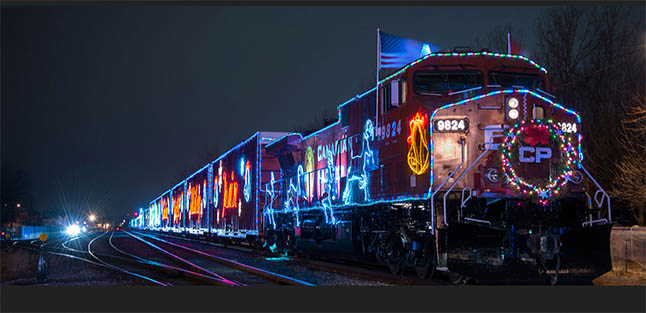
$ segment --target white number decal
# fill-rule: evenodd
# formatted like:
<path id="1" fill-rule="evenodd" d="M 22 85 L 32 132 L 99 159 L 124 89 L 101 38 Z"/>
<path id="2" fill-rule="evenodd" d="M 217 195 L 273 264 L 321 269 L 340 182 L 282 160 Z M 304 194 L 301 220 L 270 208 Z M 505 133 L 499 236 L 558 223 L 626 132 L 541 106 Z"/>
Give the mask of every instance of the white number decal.
<path id="1" fill-rule="evenodd" d="M 468 125 L 468 119 L 449 119 L 447 120 L 439 120 L 435 122 L 435 130 L 442 132 L 461 132 L 468 131 L 469 126 Z"/>
<path id="2" fill-rule="evenodd" d="M 577 131 L 577 124 L 575 123 L 562 122 L 558 123 L 559 126 L 564 133 L 576 133 Z"/>

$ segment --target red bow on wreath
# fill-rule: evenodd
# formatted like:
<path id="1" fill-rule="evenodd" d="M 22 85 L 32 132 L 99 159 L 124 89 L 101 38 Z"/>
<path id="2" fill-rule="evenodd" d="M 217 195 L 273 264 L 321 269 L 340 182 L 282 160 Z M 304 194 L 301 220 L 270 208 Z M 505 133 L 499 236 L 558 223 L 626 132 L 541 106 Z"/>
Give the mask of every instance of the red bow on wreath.
<path id="1" fill-rule="evenodd" d="M 534 125 L 531 125 L 526 128 L 524 139 L 523 137 L 523 142 L 531 146 L 534 146 L 538 144 L 548 145 L 549 131 L 547 128 L 540 128 Z"/>

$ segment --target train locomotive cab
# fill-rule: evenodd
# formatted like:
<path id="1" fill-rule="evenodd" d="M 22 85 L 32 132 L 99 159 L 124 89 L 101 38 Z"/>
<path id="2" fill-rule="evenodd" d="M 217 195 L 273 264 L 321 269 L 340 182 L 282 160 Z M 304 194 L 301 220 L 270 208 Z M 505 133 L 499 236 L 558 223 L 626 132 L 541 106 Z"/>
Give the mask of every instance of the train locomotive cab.
<path id="1" fill-rule="evenodd" d="M 436 260 L 439 268 L 462 274 L 483 281 L 589 281 L 610 270 L 609 243 L 611 226 L 609 197 L 587 172 L 583 164 L 581 121 L 577 113 L 562 106 L 547 92 L 546 71 L 521 59 L 488 55 L 468 72 L 472 78 L 468 79 L 458 76 L 466 85 L 462 97 L 432 104 L 427 98 L 421 101 L 429 117 L 429 146 L 430 200 L 436 244 Z M 418 77 L 432 73 L 418 70 L 411 74 L 417 83 Z M 414 92 L 418 98 L 427 94 L 414 85 Z M 583 186 L 593 186 L 594 198 Z M 443 97 L 456 93 L 448 90 Z M 422 90 L 428 85 L 424 79 Z"/>

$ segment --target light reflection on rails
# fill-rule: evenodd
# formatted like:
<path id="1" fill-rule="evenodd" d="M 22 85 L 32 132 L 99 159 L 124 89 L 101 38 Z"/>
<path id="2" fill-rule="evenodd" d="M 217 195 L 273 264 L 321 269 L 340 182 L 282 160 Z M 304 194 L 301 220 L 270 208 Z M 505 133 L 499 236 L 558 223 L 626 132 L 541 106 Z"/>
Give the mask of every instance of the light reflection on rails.
<path id="1" fill-rule="evenodd" d="M 154 244 L 126 231 L 123 231 L 127 234 L 132 237 L 153 248 L 179 261 L 204 272 L 223 281 L 223 282 L 232 286 L 239 286 L 243 285 L 243 284 L 229 280 L 218 274 L 178 256 L 169 251 L 165 250 Z"/>
<path id="2" fill-rule="evenodd" d="M 125 273 L 134 276 L 141 278 L 159 285 L 164 286 L 168 286 L 168 284 L 160 282 L 149 277 L 135 273 L 132 272 L 117 266 L 110 264 L 102 260 L 92 252 L 91 247 L 92 243 L 103 236 L 108 233 L 106 232 L 91 240 L 88 244 L 88 253 L 98 261 L 107 266 L 114 269 Z"/>
<path id="3" fill-rule="evenodd" d="M 132 261 L 155 267 L 158 269 L 165 269 L 184 273 L 194 277 L 213 282 L 223 285 L 233 286 L 237 286 L 237 284 L 231 284 L 231 282 L 216 277 L 205 275 L 174 266 L 158 262 L 140 257 L 130 253 L 126 252 L 119 248 L 112 242 L 113 232 L 110 237 L 109 242 L 113 249 L 114 249 L 120 253 L 130 257 L 134 259 Z"/>
<path id="4" fill-rule="evenodd" d="M 248 265 L 229 259 L 211 254 L 185 246 L 171 242 L 149 234 L 137 232 L 137 234 L 150 238 L 163 243 L 207 257 L 219 263 L 268 279 L 284 284 L 307 286 L 314 286 L 314 284 L 283 275 L 258 268 Z M 128 232 L 124 231 L 132 236 L 135 236 Z"/>

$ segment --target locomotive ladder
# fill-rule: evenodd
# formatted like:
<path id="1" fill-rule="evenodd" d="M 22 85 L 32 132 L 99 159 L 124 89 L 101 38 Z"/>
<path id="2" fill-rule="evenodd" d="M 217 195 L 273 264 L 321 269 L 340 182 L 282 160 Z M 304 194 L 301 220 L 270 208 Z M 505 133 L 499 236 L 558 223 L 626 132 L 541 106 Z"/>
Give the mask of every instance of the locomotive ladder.
<path id="1" fill-rule="evenodd" d="M 594 199 L 597 205 L 598 213 L 598 219 L 593 221 L 591 216 L 590 220 L 582 223 L 582 227 L 585 227 L 587 225 L 591 226 L 594 224 L 603 222 L 607 223 L 612 221 L 611 205 L 609 196 L 606 192 L 591 175 L 583 165 L 584 164 L 578 163 L 583 170 L 594 183 L 597 187 L 599 189 L 595 192 Z M 608 219 L 600 218 L 600 212 L 604 202 L 608 204 Z M 586 196 L 588 197 L 589 206 L 592 210 L 591 196 L 586 192 Z M 598 196 L 601 195 L 601 198 Z"/>

